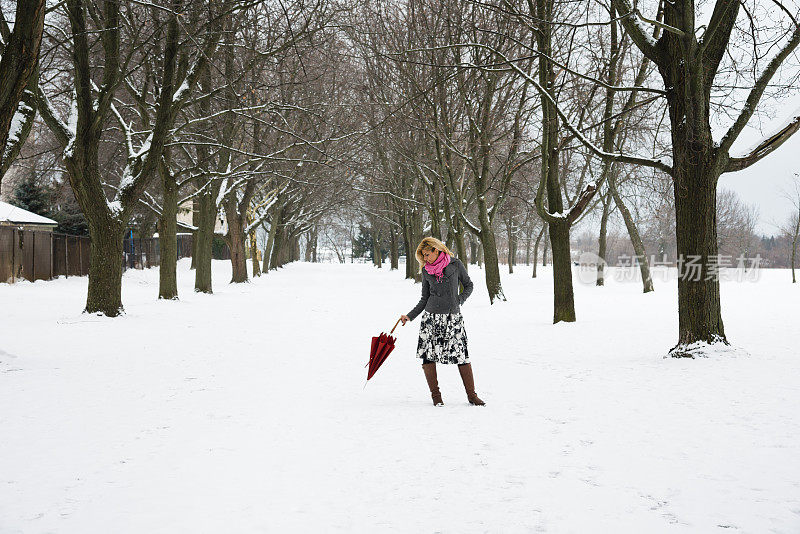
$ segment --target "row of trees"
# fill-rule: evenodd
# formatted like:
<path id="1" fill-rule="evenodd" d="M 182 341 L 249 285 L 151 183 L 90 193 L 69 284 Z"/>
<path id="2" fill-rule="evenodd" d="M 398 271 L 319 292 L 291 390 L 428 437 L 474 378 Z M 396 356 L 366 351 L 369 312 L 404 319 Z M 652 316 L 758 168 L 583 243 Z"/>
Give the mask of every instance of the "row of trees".
<path id="1" fill-rule="evenodd" d="M 775 224 L 776 235 L 760 235 L 757 230 L 757 223 L 760 218 L 757 208 L 744 202 L 734 191 L 723 189 L 719 194 L 717 206 L 717 229 L 720 258 L 735 267 L 743 260 L 749 266 L 756 263 L 761 267 L 790 268 L 792 264 L 792 252 L 796 253 L 796 232 L 797 208 L 780 224 Z M 571 243 L 573 263 L 581 258 L 584 252 L 597 253 L 600 240 L 604 243 L 605 253 L 603 257 L 609 265 L 628 265 L 636 255 L 618 210 L 614 207 L 608 208 L 599 203 L 587 216 L 588 224 L 582 224 L 580 232 L 573 232 Z M 499 261 L 511 274 L 518 263 L 529 266 L 533 263 L 550 264 L 549 247 L 541 222 L 532 216 L 526 221 L 523 214 L 504 209 L 504 216 L 495 226 Z M 677 261 L 674 221 L 663 215 L 670 212 L 670 197 L 651 207 L 638 205 L 637 226 L 645 252 L 644 261 L 655 260 L 658 265 L 676 265 Z M 355 257 L 393 259 L 393 252 L 388 243 L 381 241 L 374 230 L 362 222 L 357 224 L 358 231 L 351 243 L 351 237 L 345 230 L 339 237 Z M 467 246 L 466 262 L 478 264 L 483 261 L 477 254 L 477 247 Z M 596 284 L 603 285 L 604 275 L 602 268 L 597 271 Z M 332 247 L 336 239 L 326 238 L 322 246 Z M 796 194 L 787 198 L 796 205 L 800 196 Z M 401 247 L 397 252 L 401 256 L 406 254 Z M 536 277 L 537 273 L 534 269 L 531 276 Z M 604 227 L 602 217 L 607 217 Z M 339 261 L 344 262 L 346 257 L 342 256 Z M 376 248 L 382 253 L 377 255 Z"/>
<path id="2" fill-rule="evenodd" d="M 730 150 L 768 91 L 784 83 L 774 77 L 800 43 L 800 27 L 786 5 L 769 14 L 786 17 L 767 27 L 749 24 L 754 6 L 722 0 L 715 3 L 707 26 L 697 26 L 701 11 L 692 1 L 662 2 L 634 7 L 625 0 L 584 4 L 546 0 L 489 3 L 412 0 L 400 7 L 374 0 L 364 8 L 372 31 L 357 31 L 353 38 L 360 44 L 381 132 L 373 141 L 369 180 L 374 196 L 371 211 L 382 210 L 387 225 L 413 235 L 422 227 L 412 215 L 424 207 L 432 235 L 446 233 L 460 255 L 464 255 L 465 232 L 478 237 L 485 262 L 486 283 L 491 300 L 503 298 L 493 220 L 508 217 L 507 228 L 514 229 L 512 210 L 504 210 L 515 190 L 521 203 L 532 206 L 547 228 L 554 265 L 554 322 L 575 320 L 570 251 L 570 229 L 595 206 L 601 213 L 600 255 L 604 255 L 606 220 L 613 204 L 620 210 L 637 256 L 644 253 L 640 234 L 621 190 L 671 187 L 677 255 L 699 258 L 703 268 L 700 277 L 679 276 L 679 339 L 671 354 L 690 357 L 695 343 L 727 343 L 721 313 L 719 280 L 710 275 L 719 254 L 717 188 L 720 175 L 747 168 L 778 148 L 800 127 L 800 117 L 791 117 L 784 127 L 739 157 Z M 711 128 L 725 122 L 728 114 L 732 117 L 721 140 L 713 137 Z M 652 290 L 648 264 L 641 262 L 644 291 Z M 403 198 L 400 209 L 380 204 L 391 198 Z"/>
<path id="3" fill-rule="evenodd" d="M 679 276 L 679 338 L 672 355 L 691 356 L 694 342 L 727 343 L 712 260 L 753 220 L 752 213 L 716 192 L 720 175 L 749 167 L 775 150 L 800 127 L 798 116 L 744 154 L 733 154 L 734 143 L 758 109 L 787 91 L 798 72 L 794 54 L 800 38 L 796 14 L 779 0 L 770 9 L 754 2 L 719 0 L 707 7 L 688 0 L 570 2 L 566 0 L 463 2 L 452 0 L 364 0 L 352 6 L 331 1 L 70 0 L 46 7 L 42 0 L 20 0 L 12 23 L 2 18 L 2 77 L 0 112 L 3 174 L 19 154 L 31 131 L 50 139 L 92 236 L 88 311 L 116 315 L 122 310 L 120 256 L 125 228 L 155 219 L 162 244 L 160 298 L 177 298 L 174 252 L 178 209 L 193 205 L 195 290 L 211 292 L 211 248 L 218 219 L 224 218 L 235 283 L 300 258 L 302 242 L 310 260 L 322 239 L 343 259 L 342 234 L 354 242 L 359 219 L 366 224 L 376 259 L 386 250 L 395 268 L 400 251 L 413 251 L 424 234 L 445 240 L 461 258 L 480 258 L 491 302 L 506 299 L 500 277 L 500 252 L 511 269 L 522 245 L 529 258 L 545 242 L 553 261 L 554 322 L 577 320 L 572 285 L 571 232 L 584 219 L 597 221 L 599 256 L 608 256 L 609 220 L 620 217 L 635 255 L 646 257 L 654 235 L 674 235 L 660 245 L 681 257 L 699 256 L 702 270 L 700 278 Z M 647 261 L 639 262 L 644 293 L 654 290 Z M 417 277 L 414 261 L 406 261 L 406 277 Z M 715 139 L 712 127 L 726 132 Z"/>
<path id="4" fill-rule="evenodd" d="M 56 146 L 61 166 L 88 227 L 91 239 L 90 272 L 86 311 L 114 316 L 121 312 L 122 238 L 127 228 L 155 217 L 161 241 L 160 298 L 178 298 L 175 269 L 178 206 L 193 205 L 195 290 L 211 293 L 211 250 L 217 218 L 225 218 L 235 283 L 247 280 L 246 249 L 261 225 L 268 224 L 270 253 L 265 255 L 263 270 L 274 268 L 292 258 L 301 235 L 312 230 L 320 216 L 348 199 L 341 186 L 331 180 L 337 151 L 353 127 L 348 113 L 336 33 L 332 30 L 338 7 L 329 2 L 215 2 L 199 1 L 139 2 L 75 0 L 52 5 L 43 31 L 44 2 L 19 1 L 14 21 L 7 23 L 4 17 L 3 82 L 7 71 L 26 73 L 13 46 L 19 39 L 36 45 L 27 80 L 19 80 L 13 120 L 8 120 L 5 171 L 36 125 L 34 141 L 47 137 Z M 30 13 L 38 13 L 38 41 L 24 39 Z"/>

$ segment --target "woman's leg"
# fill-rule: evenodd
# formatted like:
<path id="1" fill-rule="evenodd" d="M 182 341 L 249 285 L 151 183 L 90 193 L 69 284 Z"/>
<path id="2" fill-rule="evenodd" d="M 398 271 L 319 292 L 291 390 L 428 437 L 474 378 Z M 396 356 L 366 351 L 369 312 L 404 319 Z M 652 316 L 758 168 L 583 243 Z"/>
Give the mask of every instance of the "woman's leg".
<path id="1" fill-rule="evenodd" d="M 474 381 L 471 364 L 469 363 L 457 365 L 461 376 L 470 404 L 482 406 L 486 404 L 475 394 Z"/>
<path id="2" fill-rule="evenodd" d="M 438 385 L 436 366 L 435 362 L 428 362 L 427 360 L 423 360 L 422 368 L 431 393 L 433 403 L 435 406 L 439 406 L 443 405 L 442 397 Z"/>

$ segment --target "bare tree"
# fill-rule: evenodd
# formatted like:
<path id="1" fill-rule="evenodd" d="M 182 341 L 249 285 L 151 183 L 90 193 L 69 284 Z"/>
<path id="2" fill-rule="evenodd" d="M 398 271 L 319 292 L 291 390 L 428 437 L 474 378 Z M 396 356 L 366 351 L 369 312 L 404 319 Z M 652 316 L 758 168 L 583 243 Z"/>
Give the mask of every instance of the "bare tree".
<path id="1" fill-rule="evenodd" d="M 37 104 L 41 115 L 64 149 L 63 158 L 75 196 L 88 222 L 91 239 L 89 285 L 85 312 L 116 316 L 122 312 L 121 289 L 123 232 L 146 187 L 158 172 L 164 146 L 176 117 L 189 98 L 192 89 L 206 65 L 206 58 L 216 46 L 219 34 L 209 30 L 201 48 L 194 51 L 192 64 L 179 69 L 178 61 L 180 32 L 177 18 L 182 5 L 180 0 L 172 0 L 165 8 L 169 13 L 168 28 L 160 47 L 150 49 L 161 54 L 156 113 L 151 122 L 143 126 L 144 138 L 137 147 L 132 128 L 116 107 L 115 96 L 125 77 L 131 61 L 148 37 L 130 25 L 135 19 L 129 11 L 146 8 L 135 6 L 122 6 L 126 16 L 121 16 L 121 2 L 109 0 L 100 5 L 90 0 L 69 0 L 65 4 L 69 27 L 70 55 L 74 86 L 70 117 L 63 121 L 42 88 L 37 89 Z M 107 181 L 99 160 L 100 146 L 111 116 L 115 117 L 124 135 L 122 143 L 127 153 L 119 185 L 115 187 Z M 115 192 L 111 200 L 107 199 L 104 187 L 112 186 Z"/>
<path id="2" fill-rule="evenodd" d="M 665 95 L 670 126 L 671 161 L 650 157 L 635 157 L 598 147 L 573 124 L 552 93 L 552 75 L 539 80 L 534 80 L 517 64 L 520 60 L 495 51 L 508 66 L 531 83 L 542 96 L 547 112 L 545 128 L 557 117 L 579 142 L 602 160 L 643 166 L 659 170 L 672 178 L 676 218 L 676 237 L 679 260 L 696 259 L 701 266 L 699 274 L 687 261 L 680 261 L 678 286 L 679 300 L 679 340 L 669 353 L 675 357 L 693 357 L 698 343 L 728 343 L 722 322 L 718 280 L 715 273 L 714 258 L 718 257 L 716 218 L 716 187 L 721 174 L 747 168 L 774 151 L 800 128 L 800 117 L 791 117 L 784 126 L 741 156 L 731 155 L 731 147 L 753 116 L 765 92 L 781 66 L 800 44 L 800 24 L 786 6 L 776 0 L 777 11 L 790 21 L 788 29 L 774 25 L 766 37 L 753 27 L 737 29 L 737 19 L 747 19 L 747 8 L 741 1 L 717 0 L 707 27 L 695 27 L 699 9 L 693 1 L 660 2 L 657 17 L 646 17 L 627 0 L 613 0 L 612 4 L 618 16 L 610 18 L 620 22 L 642 54 L 655 65 L 662 79 L 664 89 L 656 90 Z M 716 79 L 731 73 L 736 77 L 752 73 L 752 86 L 740 111 L 723 137 L 718 142 L 712 136 L 711 123 L 719 118 L 712 113 L 719 108 L 712 105 Z M 752 54 L 742 60 L 726 55 L 733 30 L 752 40 Z M 552 23 L 552 0 L 539 0 L 533 24 Z M 550 62 L 547 43 L 541 41 L 536 52 Z M 760 59 L 769 50 L 777 50 L 764 67 Z M 654 37 L 653 27 L 662 29 L 661 36 Z M 548 142 L 542 148 L 543 152 L 552 148 L 554 143 Z M 580 78 L 588 75 L 572 70 Z M 550 204 L 551 215 L 558 207 Z M 591 20 L 585 25 L 602 23 Z M 742 69 L 739 63 L 753 67 Z M 587 188 L 587 197 L 595 194 Z M 565 219 L 569 213 L 560 212 Z"/>
<path id="3" fill-rule="evenodd" d="M 722 188 L 718 193 L 716 210 L 718 245 L 720 254 L 719 258 L 726 264 L 729 258 L 748 257 L 753 253 L 757 237 L 755 231 L 758 220 L 758 211 L 756 207 L 744 203 L 734 191 Z"/>
<path id="4" fill-rule="evenodd" d="M 5 173 L 17 155 L 30 131 L 35 114 L 34 93 L 31 86 L 36 84 L 36 71 L 42 38 L 45 13 L 45 0 L 18 0 L 12 31 L 0 5 L 0 184 Z"/>
<path id="5" fill-rule="evenodd" d="M 737 1 L 717 0 L 707 28 L 696 28 L 697 8 L 694 2 L 663 2 L 663 35 L 657 39 L 651 38 L 645 26 L 652 23 L 626 0 L 613 0 L 625 28 L 642 53 L 658 67 L 667 96 L 672 138 L 672 160 L 670 172 L 673 178 L 676 213 L 678 255 L 684 258 L 697 257 L 702 267 L 699 276 L 689 276 L 684 261 L 679 268 L 679 343 L 670 351 L 674 357 L 693 357 L 692 345 L 696 342 L 727 344 L 721 313 L 719 279 L 708 275 L 718 251 L 716 220 L 716 188 L 721 174 L 747 168 L 775 150 L 800 128 L 800 117 L 794 117 L 777 133 L 764 140 L 745 155 L 738 157 L 731 156 L 731 147 L 754 114 L 768 85 L 780 67 L 800 43 L 800 25 L 780 1 L 775 2 L 791 20 L 790 30 L 781 32 L 787 38 L 780 46 L 774 38 L 768 45 L 777 47 L 777 52 L 755 76 L 754 83 L 738 116 L 719 142 L 713 138 L 710 125 L 713 118 L 711 101 L 712 89 L 738 19 L 747 8 Z M 758 67 L 758 57 L 753 57 L 750 62 Z"/>
<path id="6" fill-rule="evenodd" d="M 430 158 L 419 158 L 414 162 L 425 181 L 435 185 L 430 191 L 433 233 L 437 230 L 439 221 L 438 191 L 445 193 L 442 207 L 459 254 L 466 257 L 464 229 L 480 240 L 490 303 L 497 299 L 505 300 L 500 278 L 498 250 L 494 222 L 508 196 L 512 180 L 532 158 L 530 152 L 525 150 L 525 125 L 532 110 L 528 79 L 519 79 L 506 69 L 477 68 L 494 62 L 493 49 L 509 55 L 517 54 L 520 39 L 527 39 L 527 28 L 516 25 L 514 19 L 502 10 L 485 9 L 478 4 L 416 2 L 409 12 L 413 30 L 405 46 L 403 62 L 411 66 L 403 69 L 414 93 L 420 96 L 416 110 L 421 112 L 415 127 L 428 138 L 434 149 Z M 522 68 L 532 69 L 533 61 L 526 61 Z M 499 30 L 484 31 L 485 27 Z"/>
<path id="7" fill-rule="evenodd" d="M 795 174 L 793 181 L 793 190 L 785 192 L 784 195 L 792 204 L 792 211 L 788 216 L 785 223 L 781 227 L 781 231 L 787 238 L 789 242 L 789 253 L 792 276 L 792 283 L 796 283 L 795 269 L 798 250 L 800 243 L 800 175 Z"/>

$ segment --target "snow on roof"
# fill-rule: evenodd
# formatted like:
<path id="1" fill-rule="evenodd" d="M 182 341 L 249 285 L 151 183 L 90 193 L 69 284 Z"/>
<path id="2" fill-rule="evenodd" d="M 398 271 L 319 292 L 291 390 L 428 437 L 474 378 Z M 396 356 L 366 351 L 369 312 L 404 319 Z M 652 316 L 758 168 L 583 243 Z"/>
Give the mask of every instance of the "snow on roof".
<path id="1" fill-rule="evenodd" d="M 0 201 L 0 223 L 5 222 L 17 224 L 57 225 L 58 223 L 53 220 L 36 214 L 4 202 Z"/>

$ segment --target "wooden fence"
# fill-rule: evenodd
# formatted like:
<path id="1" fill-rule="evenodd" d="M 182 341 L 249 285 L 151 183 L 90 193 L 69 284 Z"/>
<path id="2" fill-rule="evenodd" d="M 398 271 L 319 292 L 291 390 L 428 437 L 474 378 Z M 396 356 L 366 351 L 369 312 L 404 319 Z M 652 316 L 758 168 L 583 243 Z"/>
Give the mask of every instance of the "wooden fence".
<path id="1" fill-rule="evenodd" d="M 130 238 L 124 239 L 123 246 L 123 267 L 126 269 L 141 269 L 153 267 L 160 265 L 160 244 L 158 236 L 149 238 Z M 182 234 L 177 234 L 177 255 L 178 259 L 188 257 L 192 257 L 192 234 Z"/>
<path id="2" fill-rule="evenodd" d="M 31 281 L 40 280 L 47 280 L 61 276 L 88 276 L 89 264 L 90 238 L 85 236 L 74 236 L 43 231 L 24 230 L 14 227 L 0 227 L 0 283 L 14 283 L 18 278 Z M 125 239 L 123 245 L 123 256 L 120 260 L 125 269 L 132 268 L 141 269 L 158 266 L 160 262 L 159 237 Z M 177 237 L 178 258 L 191 257 L 193 235 L 180 233 Z M 226 245 L 223 256 L 230 257 Z"/>
<path id="3" fill-rule="evenodd" d="M 15 227 L 0 227 L 0 282 L 14 283 L 18 278 L 31 281 L 40 280 L 47 280 L 60 276 L 82 276 L 88 274 L 89 262 L 89 237 L 71 236 L 44 231 L 23 230 Z"/>

